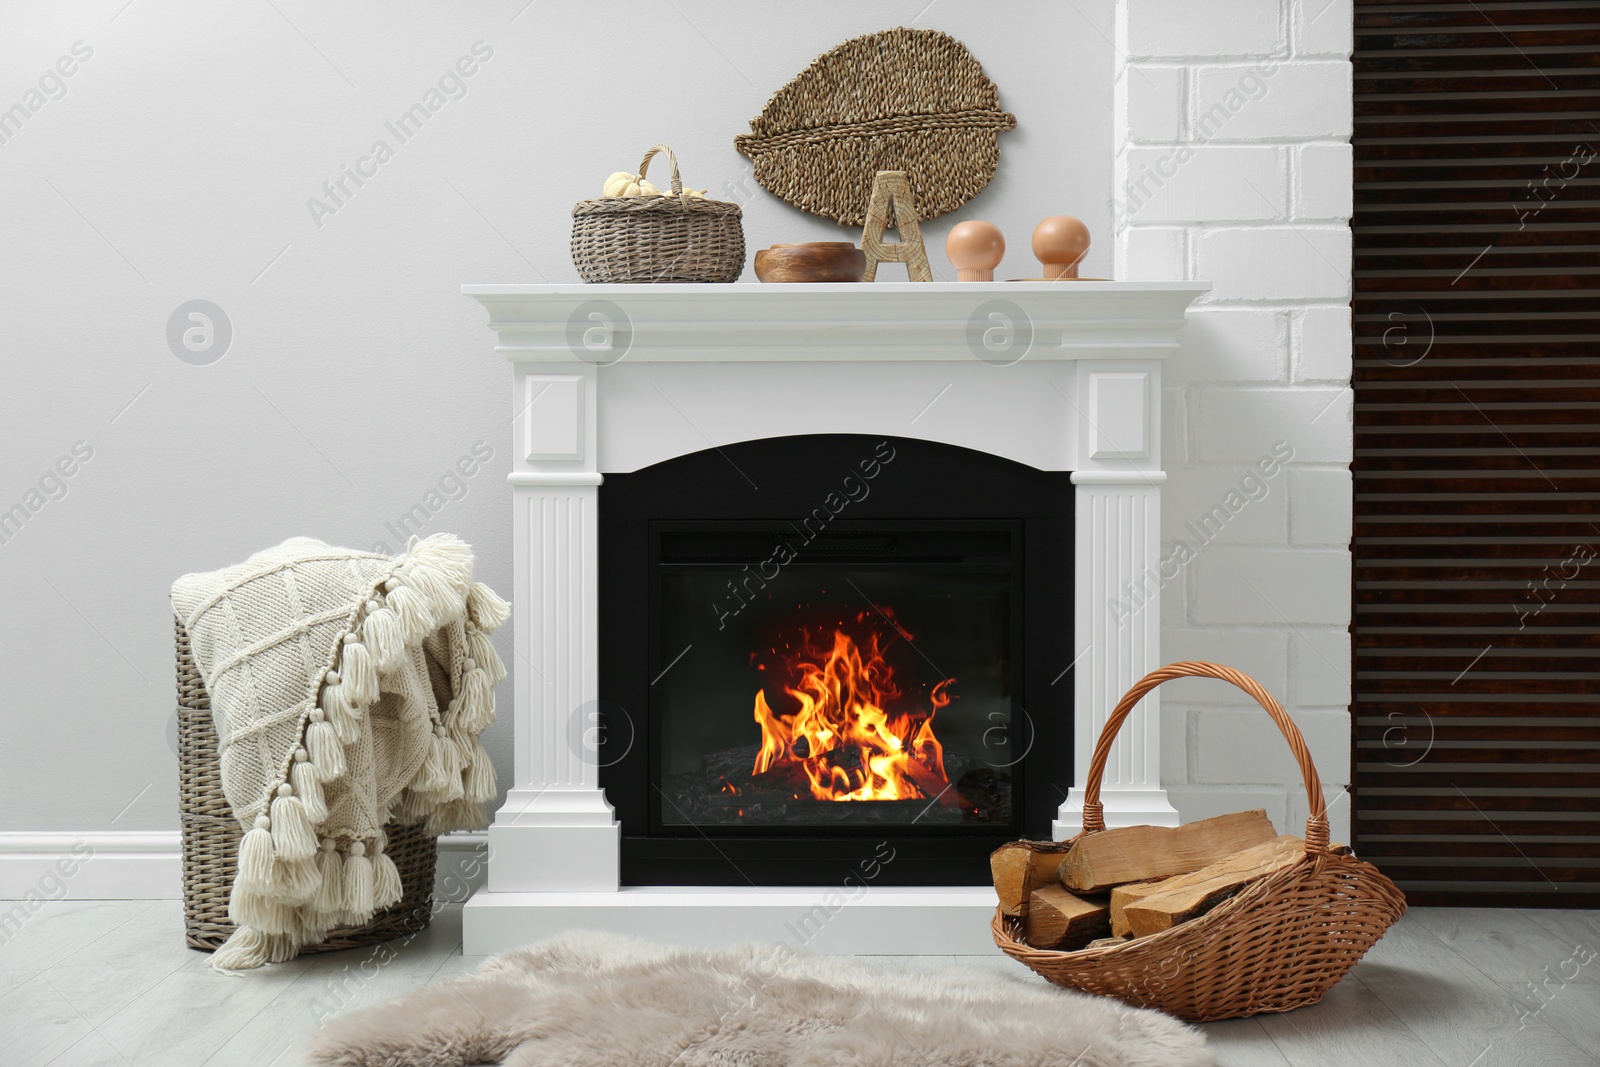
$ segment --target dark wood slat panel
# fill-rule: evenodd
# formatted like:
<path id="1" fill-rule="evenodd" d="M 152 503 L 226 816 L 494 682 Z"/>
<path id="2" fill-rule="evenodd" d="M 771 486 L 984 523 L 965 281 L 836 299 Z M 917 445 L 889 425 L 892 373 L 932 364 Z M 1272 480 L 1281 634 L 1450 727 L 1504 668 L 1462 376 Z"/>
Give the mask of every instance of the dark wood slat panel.
<path id="1" fill-rule="evenodd" d="M 1600 364 L 1588 359 L 1560 361 L 1509 360 L 1497 357 L 1492 350 L 1478 349 L 1481 354 L 1476 360 L 1436 356 L 1427 372 L 1414 370 L 1424 356 L 1421 346 L 1409 362 L 1397 360 L 1368 360 L 1357 368 L 1362 379 L 1353 386 L 1365 404 L 1431 402 L 1449 389 L 1459 389 L 1470 398 L 1478 382 L 1516 400 L 1547 402 L 1569 394 L 1565 391 L 1590 389 L 1600 385 Z M 1547 384 L 1528 381 L 1529 370 L 1548 373 Z M 1448 381 L 1441 380 L 1441 372 L 1448 372 Z"/>
<path id="2" fill-rule="evenodd" d="M 1353 264 L 1355 522 L 1352 532 L 1354 821 L 1357 852 L 1379 863 L 1418 903 L 1577 904 L 1600 893 L 1600 199 L 1600 2 L 1430 3 L 1356 0 Z"/>
<path id="3" fill-rule="evenodd" d="M 1435 788 L 1444 793 L 1454 788 L 1470 789 L 1476 787 L 1501 785 L 1521 779 L 1530 786 L 1541 782 L 1540 773 L 1553 778 L 1550 772 L 1531 767 L 1519 772 L 1500 770 L 1465 770 L 1454 767 L 1431 770 L 1420 764 L 1415 767 L 1396 769 L 1381 763 L 1357 765 L 1367 772 L 1361 780 L 1361 786 L 1392 785 L 1402 781 L 1411 784 L 1432 780 Z M 1592 788 L 1600 786 L 1600 774 L 1563 768 L 1560 778 Z"/>
<path id="4" fill-rule="evenodd" d="M 1575 867 L 1562 866 L 1562 860 L 1551 860 L 1535 865 L 1530 859 L 1502 865 L 1486 866 L 1481 863 L 1465 863 L 1449 866 L 1432 866 L 1425 861 L 1414 864 L 1392 857 L 1377 860 L 1377 865 L 1399 884 L 1403 890 L 1408 879 L 1441 882 L 1451 886 L 1468 883 L 1464 888 L 1470 889 L 1473 882 L 1524 883 L 1563 887 L 1600 884 L 1600 867 L 1589 866 Z M 1563 896 L 1557 906 L 1569 906 Z"/>
<path id="5" fill-rule="evenodd" d="M 1600 115 L 1590 111 L 1576 111 L 1564 115 L 1521 118 L 1510 116 L 1487 116 L 1477 120 L 1464 116 L 1422 116 L 1411 122 L 1399 122 L 1380 117 L 1355 116 L 1356 134 L 1375 144 L 1391 139 L 1412 143 L 1431 139 L 1431 145 L 1442 146 L 1450 142 L 1473 143 L 1509 141 L 1519 137 L 1578 142 L 1594 135 L 1592 125 Z"/>
<path id="6" fill-rule="evenodd" d="M 1515 94 L 1494 90 L 1478 93 L 1448 93 L 1396 94 L 1380 97 L 1370 94 L 1356 94 L 1353 114 L 1358 123 L 1370 123 L 1392 118 L 1403 118 L 1407 124 L 1419 122 L 1475 122 L 1488 114 L 1498 118 L 1517 117 L 1521 120 L 1547 118 L 1561 118 L 1573 113 L 1591 117 L 1600 105 L 1600 97 L 1590 91 L 1547 90 L 1543 94 L 1538 92 Z"/>
<path id="7" fill-rule="evenodd" d="M 1594 703 L 1528 705 L 1520 704 L 1509 707 L 1504 703 L 1466 703 L 1448 700 L 1429 700 L 1425 704 L 1400 697 L 1389 698 L 1382 695 L 1363 694 L 1355 703 L 1358 717 L 1392 714 L 1399 716 L 1414 716 L 1424 712 L 1436 722 L 1463 721 L 1476 717 L 1499 718 L 1518 716 L 1536 717 L 1542 720 L 1566 716 L 1583 722 L 1594 715 Z M 1593 802 L 1600 818 L 1600 800 Z M 1416 731 L 1418 737 L 1426 737 L 1426 730 Z"/>
<path id="8" fill-rule="evenodd" d="M 1449 790 L 1431 795 L 1391 795 L 1374 786 L 1368 804 L 1365 800 L 1359 819 L 1375 818 L 1408 829 L 1390 829 L 1385 832 L 1421 834 L 1455 834 L 1479 832 L 1488 825 L 1486 818 L 1511 823 L 1533 823 L 1560 829 L 1527 830 L 1542 834 L 1561 833 L 1600 834 L 1600 813 L 1594 812 L 1595 796 L 1551 796 L 1460 794 Z M 1446 818 L 1435 820 L 1416 817 L 1414 813 L 1446 813 Z M 1557 819 L 1552 813 L 1571 815 L 1572 819 Z"/>
<path id="9" fill-rule="evenodd" d="M 1527 656 L 1507 656 L 1498 648 L 1482 657 L 1483 645 L 1476 648 L 1468 646 L 1452 656 L 1419 656 L 1402 653 L 1389 657 L 1359 655 L 1364 678 L 1383 678 L 1399 669 L 1424 675 L 1440 675 L 1452 679 L 1470 665 L 1475 676 L 1492 681 L 1518 681 L 1506 675 L 1559 675 L 1577 669 L 1591 677 L 1600 678 L 1600 673 L 1594 673 L 1594 662 L 1578 657 L 1558 659 L 1531 654 Z M 1600 724 L 1590 729 L 1589 740 L 1600 746 Z M 1528 728 L 1532 732 L 1525 735 L 1540 740 L 1546 735 L 1541 728 Z M 1438 737 L 1443 740 L 1455 735 L 1446 732 L 1445 726 L 1441 725 Z M 1357 727 L 1357 738 L 1363 735 Z"/>
<path id="10" fill-rule="evenodd" d="M 1355 25 L 1358 33 L 1387 29 L 1406 28 L 1412 29 L 1454 25 L 1476 27 L 1485 25 L 1486 19 L 1513 21 L 1518 25 L 1565 24 L 1593 15 L 1595 5 L 1587 0 L 1557 0 L 1532 4 L 1505 0 L 1483 3 L 1466 3 L 1461 0 L 1393 0 L 1393 3 L 1364 3 L 1357 6 Z"/>
<path id="11" fill-rule="evenodd" d="M 1517 631 L 1513 628 L 1512 632 L 1486 637 L 1453 630 L 1431 635 L 1425 632 L 1408 635 L 1396 634 L 1358 634 L 1354 642 L 1355 655 L 1371 661 L 1384 656 L 1415 656 L 1429 651 L 1451 649 L 1476 655 L 1487 644 L 1492 644 L 1494 652 L 1502 655 L 1525 657 L 1529 660 L 1560 656 L 1577 658 L 1592 657 L 1600 650 L 1600 634 L 1573 636 L 1542 633 L 1536 628 Z"/>
<path id="12" fill-rule="evenodd" d="M 1418 882 L 1401 878 L 1395 880 L 1411 905 L 1417 907 L 1451 906 L 1458 907 L 1506 907 L 1593 908 L 1600 907 L 1600 890 L 1566 884 L 1556 885 L 1536 883 L 1517 889 L 1501 884 L 1475 889 L 1462 886 L 1458 883 L 1445 883 L 1443 890 L 1430 883 Z"/>
<path id="13" fill-rule="evenodd" d="M 1367 536 L 1382 536 L 1433 537 L 1453 540 L 1468 534 L 1477 534 L 1503 538 L 1517 538 L 1527 535 L 1530 523 L 1539 532 L 1575 542 L 1591 537 L 1600 522 L 1580 520 L 1567 522 L 1550 520 L 1531 520 L 1519 527 L 1509 520 L 1501 519 L 1491 523 L 1480 520 L 1473 522 L 1415 521 L 1408 519 L 1390 519 L 1382 522 L 1369 520 L 1364 516 L 1356 521 L 1354 543 L 1359 547 Z"/>
<path id="14" fill-rule="evenodd" d="M 1357 168 L 1379 162 L 1395 166 L 1410 161 L 1423 161 L 1436 166 L 1453 160 L 1484 161 L 1521 160 L 1530 163 L 1530 178 L 1538 177 L 1541 165 L 1547 165 L 1551 156 L 1567 158 L 1578 144 L 1586 143 L 1596 135 L 1591 130 L 1575 136 L 1569 134 L 1526 136 L 1521 138 L 1493 137 L 1414 138 L 1402 140 L 1390 138 L 1381 139 L 1375 134 L 1354 143 L 1353 158 Z"/>
<path id="15" fill-rule="evenodd" d="M 1415 859 L 1422 857 L 1446 856 L 1481 858 L 1487 867 L 1526 865 L 1528 859 L 1544 859 L 1551 858 L 1600 861 L 1600 839 L 1584 839 L 1567 842 L 1528 842 L 1525 837 L 1521 842 L 1507 842 L 1491 829 L 1482 841 L 1448 841 L 1449 851 L 1441 853 L 1428 850 L 1425 844 L 1407 841 L 1368 840 L 1362 849 L 1365 858 L 1388 857 Z M 1594 866 L 1588 863 L 1574 866 Z"/>
<path id="16" fill-rule="evenodd" d="M 1461 565 L 1460 561 L 1494 567 L 1497 561 L 1526 560 L 1528 566 L 1536 568 L 1577 555 L 1576 546 L 1555 538 L 1539 541 L 1508 543 L 1500 541 L 1478 545 L 1458 545 L 1453 547 L 1463 553 L 1470 551 L 1471 555 L 1440 555 L 1441 546 L 1406 543 L 1398 544 L 1375 544 L 1364 547 L 1361 560 L 1356 563 L 1356 574 L 1365 573 L 1365 568 L 1383 568 L 1418 565 L 1428 562 L 1451 566 Z"/>
<path id="17" fill-rule="evenodd" d="M 1495 815 L 1493 825 L 1478 815 L 1473 822 L 1462 818 L 1407 818 L 1403 812 L 1395 818 L 1362 818 L 1360 830 L 1364 851 L 1370 846 L 1365 843 L 1374 838 L 1430 838 L 1441 843 L 1449 843 L 1454 839 L 1498 836 L 1504 831 L 1495 829 L 1496 825 L 1513 831 L 1512 840 L 1570 837 L 1580 840 L 1593 840 L 1593 831 L 1600 823 L 1548 818 L 1511 818 L 1504 814 Z M 1597 846 L 1590 845 L 1591 855 Z"/>
<path id="18" fill-rule="evenodd" d="M 1402 94 L 1440 94 L 1486 96 L 1496 93 L 1552 93 L 1547 76 L 1533 71 L 1525 65 L 1520 69 L 1513 68 L 1500 70 L 1441 74 L 1427 71 L 1400 74 L 1376 72 L 1357 78 L 1354 83 L 1356 100 L 1385 99 Z M 1600 74 L 1590 68 L 1551 69 L 1551 65 L 1542 65 L 1549 76 L 1558 79 L 1565 92 L 1600 90 Z"/>

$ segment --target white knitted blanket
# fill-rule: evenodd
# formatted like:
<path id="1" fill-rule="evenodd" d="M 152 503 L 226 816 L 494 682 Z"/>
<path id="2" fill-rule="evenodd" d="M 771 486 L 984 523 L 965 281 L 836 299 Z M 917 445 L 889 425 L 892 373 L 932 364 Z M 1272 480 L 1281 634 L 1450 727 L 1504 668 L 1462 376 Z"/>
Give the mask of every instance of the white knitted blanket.
<path id="1" fill-rule="evenodd" d="M 493 688 L 506 672 L 487 635 L 506 620 L 509 607 L 486 586 L 473 580 L 471 548 L 452 535 L 437 533 L 392 558 L 297 537 L 224 570 L 183 576 L 172 587 L 172 605 L 189 633 L 192 653 L 211 698 L 224 794 L 244 831 L 228 913 L 238 929 L 211 961 L 218 969 L 241 969 L 288 959 L 335 928 L 363 924 L 402 897 L 399 873 L 385 850 L 384 825 L 425 822 L 428 834 L 485 825 L 483 804 L 496 794 L 492 762 L 477 738 L 494 717 Z"/>

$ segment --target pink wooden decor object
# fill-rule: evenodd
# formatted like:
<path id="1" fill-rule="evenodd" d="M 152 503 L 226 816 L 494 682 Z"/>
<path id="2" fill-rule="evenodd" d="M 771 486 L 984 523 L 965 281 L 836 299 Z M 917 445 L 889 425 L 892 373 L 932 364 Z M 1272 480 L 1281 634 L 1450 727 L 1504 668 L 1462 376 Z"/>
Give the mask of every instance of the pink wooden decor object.
<path id="1" fill-rule="evenodd" d="M 994 281 L 994 271 L 1004 255 L 1005 241 L 1000 229 L 990 222 L 974 220 L 960 223 L 952 228 L 947 238 L 946 249 L 948 258 L 957 269 L 957 279 L 962 282 Z"/>
<path id="2" fill-rule="evenodd" d="M 1052 216 L 1041 221 L 1032 234 L 1032 251 L 1041 264 L 1041 275 L 1045 280 L 1078 279 L 1078 265 L 1090 247 L 1089 230 L 1081 220 L 1070 216 Z"/>

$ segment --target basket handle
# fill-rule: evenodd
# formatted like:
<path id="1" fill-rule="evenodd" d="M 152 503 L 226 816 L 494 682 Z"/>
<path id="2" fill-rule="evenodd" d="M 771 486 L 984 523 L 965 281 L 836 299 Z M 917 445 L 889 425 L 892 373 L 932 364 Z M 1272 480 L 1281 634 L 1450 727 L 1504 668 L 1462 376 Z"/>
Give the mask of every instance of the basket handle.
<path id="1" fill-rule="evenodd" d="M 658 152 L 664 153 L 667 164 L 670 169 L 670 181 L 671 195 L 681 197 L 683 188 L 677 160 L 671 148 L 665 144 L 658 144 L 651 147 L 643 157 L 638 173 L 641 180 L 645 177 L 646 172 L 651 161 Z"/>
<path id="2" fill-rule="evenodd" d="M 1253 697 L 1276 723 L 1301 769 L 1311 814 L 1306 823 L 1305 850 L 1308 855 L 1329 853 L 1329 829 L 1319 775 L 1300 731 L 1276 699 L 1255 679 L 1229 667 L 1202 661 L 1189 661 L 1171 664 L 1151 672 L 1128 690 L 1106 721 L 1093 754 L 1086 786 L 1082 820 L 1085 834 L 1105 830 L 1102 804 L 1100 800 L 1101 781 L 1111 748 L 1126 718 L 1143 697 L 1162 683 L 1180 677 L 1207 677 L 1229 682 Z"/>

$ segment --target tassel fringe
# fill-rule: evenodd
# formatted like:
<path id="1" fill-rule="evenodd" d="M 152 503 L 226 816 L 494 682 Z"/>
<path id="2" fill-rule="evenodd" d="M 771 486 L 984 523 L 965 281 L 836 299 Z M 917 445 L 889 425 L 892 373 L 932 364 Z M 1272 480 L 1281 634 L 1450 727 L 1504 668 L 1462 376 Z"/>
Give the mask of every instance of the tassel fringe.
<path id="1" fill-rule="evenodd" d="M 390 806 L 389 818 L 403 825 L 422 823 L 429 834 L 486 826 L 484 803 L 497 793 L 492 762 L 476 736 L 494 720 L 493 690 L 508 674 L 488 635 L 509 620 L 509 605 L 484 584 L 473 581 L 471 548 L 449 534 L 412 541 L 403 557 L 358 612 L 305 724 L 301 747 L 295 751 L 274 794 L 239 843 L 238 874 L 229 901 L 229 916 L 238 929 L 211 959 L 217 970 L 242 970 L 292 958 L 303 944 L 322 940 L 336 926 L 365 924 L 376 911 L 398 904 L 406 892 L 382 831 L 341 851 L 331 834 L 328 788 L 350 773 L 346 746 L 362 742 L 371 708 L 383 694 L 383 673 L 396 668 L 424 640 L 444 629 L 440 639 L 457 644 L 465 656 L 453 701 L 428 742 L 421 768 Z"/>
<path id="2" fill-rule="evenodd" d="M 297 906 L 306 905 L 314 899 L 320 885 L 320 873 L 316 861 L 310 858 L 296 861 L 286 861 L 280 858 L 275 864 L 273 885 L 274 891 L 284 903 Z"/>
<path id="3" fill-rule="evenodd" d="M 313 825 L 319 825 L 328 819 L 328 812 L 317 768 L 308 758 L 301 758 L 307 755 L 303 749 L 298 752 L 290 768 L 290 783 L 299 799 L 307 817 Z"/>
<path id="4" fill-rule="evenodd" d="M 295 957 L 300 945 L 294 939 L 284 935 L 266 934 L 256 929 L 242 926 L 212 955 L 210 966 L 217 971 L 232 971 L 253 969 L 268 963 L 284 962 Z"/>
<path id="5" fill-rule="evenodd" d="M 374 876 L 374 895 L 373 904 L 375 911 L 384 909 L 400 902 L 404 894 L 401 878 L 394 861 L 387 854 L 379 853 L 373 858 Z"/>
<path id="6" fill-rule="evenodd" d="M 470 546 L 452 535 L 436 534 L 413 544 L 399 568 L 407 582 L 434 579 L 446 584 L 446 592 L 452 592 L 458 597 L 466 591 L 472 575 L 473 559 Z"/>
<path id="7" fill-rule="evenodd" d="M 230 921 L 237 926 L 253 928 L 263 933 L 293 935 L 299 932 L 300 928 L 297 909 L 292 905 L 236 883 L 230 894 L 228 912 Z"/>
<path id="8" fill-rule="evenodd" d="M 404 790 L 391 809 L 391 819 L 403 825 L 413 825 L 424 820 L 434 807 L 433 802 L 419 794 L 414 787 Z"/>
<path id="9" fill-rule="evenodd" d="M 457 717 L 463 727 L 475 735 L 494 722 L 494 701 L 492 688 L 483 669 L 476 666 L 464 673 L 457 702 Z"/>
<path id="10" fill-rule="evenodd" d="M 497 685 L 508 676 L 504 664 L 487 635 L 473 626 L 467 628 L 467 653 L 485 672 L 490 686 Z"/>
<path id="11" fill-rule="evenodd" d="M 493 632 L 505 624 L 510 614 L 510 605 L 485 584 L 473 581 L 468 590 L 467 597 L 467 613 L 474 623 L 485 632 Z"/>
<path id="12" fill-rule="evenodd" d="M 398 620 L 406 641 L 412 643 L 419 641 L 438 628 L 438 623 L 427 602 L 420 592 L 410 587 L 402 585 L 389 592 L 387 598 L 388 609 L 394 613 Z"/>
<path id="13" fill-rule="evenodd" d="M 399 618 L 386 606 L 369 612 L 361 624 L 362 638 L 372 655 L 379 671 L 392 669 L 399 661 L 401 656 L 405 653 L 406 641 Z"/>
<path id="14" fill-rule="evenodd" d="M 341 654 L 340 669 L 343 686 L 347 689 L 350 702 L 356 707 L 365 707 L 377 699 L 379 689 L 377 671 L 372 655 L 366 646 L 352 634 L 345 637 Z"/>
<path id="15" fill-rule="evenodd" d="M 476 830 L 485 828 L 489 823 L 482 804 L 462 798 L 442 805 L 429 812 L 425 820 L 425 832 L 431 835 L 440 835 L 456 830 Z"/>
<path id="16" fill-rule="evenodd" d="M 467 800 L 481 804 L 493 799 L 497 794 L 496 778 L 491 758 L 480 742 L 474 739 L 471 744 L 471 755 L 468 760 L 464 776 L 465 796 Z"/>
<path id="17" fill-rule="evenodd" d="M 299 799 L 292 794 L 292 787 L 286 784 L 280 787 L 280 795 L 273 800 L 271 806 L 271 831 L 272 841 L 277 859 L 286 862 L 308 861 L 315 856 L 317 851 L 317 840 L 312 825 Z"/>
<path id="18" fill-rule="evenodd" d="M 320 704 L 325 713 L 326 719 L 333 727 L 336 736 L 342 744 L 352 744 L 360 737 L 361 731 L 359 718 L 360 712 L 350 702 L 345 684 L 341 682 L 327 685 L 323 688 L 320 699 Z"/>
<path id="19" fill-rule="evenodd" d="M 365 848 L 359 841 L 350 845 L 350 851 L 344 862 L 342 902 L 345 922 L 351 925 L 363 924 L 371 919 L 373 913 L 374 889 L 374 874 L 372 861 L 365 855 Z"/>
<path id="20" fill-rule="evenodd" d="M 335 921 L 342 909 L 343 893 L 343 864 L 341 855 L 334 849 L 332 841 L 325 839 L 318 860 L 320 880 L 317 892 L 312 902 L 312 910 Z"/>
<path id="21" fill-rule="evenodd" d="M 268 817 L 261 816 L 256 819 L 253 828 L 244 834 L 239 849 L 236 885 L 254 888 L 269 886 L 276 854 Z"/>
<path id="22" fill-rule="evenodd" d="M 436 734 L 430 740 L 422 765 L 412 783 L 412 789 L 419 793 L 438 795 L 446 791 L 449 786 L 449 777 L 444 760 L 444 746 L 452 743 Z"/>
<path id="23" fill-rule="evenodd" d="M 347 773 L 347 766 L 343 747 L 331 726 L 325 721 L 313 721 L 308 724 L 305 736 L 305 747 L 323 782 L 329 782 L 342 777 Z"/>

